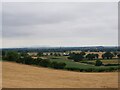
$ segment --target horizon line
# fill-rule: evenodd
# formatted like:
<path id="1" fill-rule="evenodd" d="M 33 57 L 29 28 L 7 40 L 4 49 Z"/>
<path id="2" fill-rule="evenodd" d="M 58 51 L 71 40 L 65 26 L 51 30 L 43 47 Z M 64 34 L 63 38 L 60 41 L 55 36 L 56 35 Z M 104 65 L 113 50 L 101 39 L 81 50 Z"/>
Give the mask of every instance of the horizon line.
<path id="1" fill-rule="evenodd" d="M 7 49 L 20 48 L 64 48 L 69 47 L 67 48 L 72 47 L 70 48 L 75 47 L 118 47 L 120 45 L 86 45 L 88 46 L 84 45 L 86 46 L 28 46 L 14 47 L 0 47 L 0 49 Z"/>

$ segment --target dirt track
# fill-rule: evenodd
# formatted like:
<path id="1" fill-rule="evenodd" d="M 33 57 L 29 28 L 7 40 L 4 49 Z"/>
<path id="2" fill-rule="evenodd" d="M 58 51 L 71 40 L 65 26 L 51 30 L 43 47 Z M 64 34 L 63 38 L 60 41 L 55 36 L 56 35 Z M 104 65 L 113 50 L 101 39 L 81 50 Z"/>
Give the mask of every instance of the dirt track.
<path id="1" fill-rule="evenodd" d="M 118 86 L 118 74 L 117 72 L 107 73 L 90 73 L 74 72 L 68 71 L 56 70 L 45 68 L 40 68 L 32 66 L 20 64 L 13 63 L 7 62 L 3 62 L 3 87 L 14 88 L 14 87 L 25 88 L 117 88 Z"/>

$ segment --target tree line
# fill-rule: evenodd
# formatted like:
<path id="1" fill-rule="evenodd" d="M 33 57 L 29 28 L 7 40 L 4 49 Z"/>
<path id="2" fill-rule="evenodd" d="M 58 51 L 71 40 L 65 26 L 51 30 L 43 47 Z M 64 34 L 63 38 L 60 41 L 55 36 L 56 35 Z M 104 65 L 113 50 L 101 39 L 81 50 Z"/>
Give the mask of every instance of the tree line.
<path id="1" fill-rule="evenodd" d="M 99 54 L 92 54 L 94 53 L 90 54 L 86 54 L 85 52 L 80 52 L 82 53 L 70 53 L 68 59 L 71 59 L 75 61 L 76 62 L 78 62 L 85 59 L 86 61 L 86 59 L 89 60 L 94 60 L 99 59 L 98 56 L 99 58 Z M 105 59 L 112 59 L 115 55 L 113 53 L 109 52 L 104 52 L 106 53 L 102 54 L 102 58 Z M 116 54 L 118 58 L 120 58 L 120 54 Z"/>
<path id="2" fill-rule="evenodd" d="M 59 69 L 64 69 L 74 71 L 89 72 L 96 72 L 109 71 L 113 71 L 118 70 L 118 67 L 112 68 L 79 68 L 75 67 L 77 68 L 71 67 L 66 67 L 66 63 L 60 62 L 52 62 L 48 59 L 43 59 L 39 57 L 35 59 L 34 60 L 31 56 L 24 52 L 20 53 L 15 51 L 9 51 L 5 52 L 3 51 L 2 55 L 2 59 L 6 61 L 15 62 L 22 64 L 30 65 L 39 66 L 52 68 Z M 86 52 L 82 52 L 79 54 L 73 53 L 72 52 L 68 58 L 74 60 L 78 62 L 77 60 L 81 60 L 80 58 L 84 59 L 86 54 L 84 53 Z M 95 66 L 101 66 L 102 64 L 103 63 L 99 60 L 96 60 Z M 97 58 L 97 55 L 94 55 L 95 58 Z M 39 55 L 41 56 L 40 52 L 38 55 Z"/>
<path id="3" fill-rule="evenodd" d="M 37 66 L 48 67 L 58 69 L 64 69 L 66 65 L 65 63 L 61 62 L 54 62 L 56 61 L 52 62 L 48 59 L 44 59 L 40 58 L 33 59 L 31 56 L 26 53 L 20 53 L 13 51 L 8 51 L 7 53 L 3 52 L 2 55 L 2 59 L 8 61 L 15 62 L 28 65 L 33 65 Z"/>

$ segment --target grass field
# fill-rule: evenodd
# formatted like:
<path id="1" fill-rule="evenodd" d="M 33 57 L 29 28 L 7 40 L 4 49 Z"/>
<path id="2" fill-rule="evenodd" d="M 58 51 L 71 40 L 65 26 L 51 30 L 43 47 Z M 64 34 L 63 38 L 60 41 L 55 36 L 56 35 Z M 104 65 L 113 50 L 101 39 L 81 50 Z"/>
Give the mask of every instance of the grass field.
<path id="1" fill-rule="evenodd" d="M 100 60 L 105 64 L 118 64 L 118 60 L 116 59 L 112 60 Z"/>
<path id="2" fill-rule="evenodd" d="M 87 73 L 75 72 L 59 70 L 49 69 L 48 68 L 36 67 L 28 65 L 19 64 L 10 62 L 5 62 L 1 63 L 3 64 L 3 82 L 2 84 L 4 88 L 117 88 L 118 86 L 118 74 L 117 72 L 113 72 L 105 73 L 107 72 L 101 73 Z"/>
<path id="3" fill-rule="evenodd" d="M 66 64 L 67 69 L 68 67 L 79 68 L 106 68 L 117 67 L 119 66 L 96 66 L 89 64 L 77 62 L 71 61 L 73 60 L 68 60 L 66 56 L 65 56 L 60 57 L 62 56 L 58 57 L 55 58 L 54 56 L 52 57 L 49 56 L 48 58 L 52 61 L 62 62 L 66 63 Z M 104 63 L 103 64 L 107 63 L 108 65 L 108 63 L 113 64 L 117 64 L 118 62 L 118 60 L 114 59 L 116 60 L 100 60 Z M 86 60 L 88 62 L 95 62 L 95 60 L 88 60 L 90 61 Z"/>
<path id="4" fill-rule="evenodd" d="M 2 61 L 2 57 L 0 57 L 0 61 Z"/>
<path id="5" fill-rule="evenodd" d="M 103 64 L 118 64 L 118 59 L 110 59 L 110 60 L 106 59 L 105 60 L 101 60 Z M 85 61 L 87 61 L 87 62 L 92 62 L 95 63 L 96 60 L 85 60 Z M 84 60 L 83 60 L 84 61 Z"/>
<path id="6" fill-rule="evenodd" d="M 66 63 L 66 67 L 74 67 L 85 68 L 94 67 L 94 66 L 86 64 L 78 63 L 80 62 L 75 62 L 70 60 L 66 60 L 66 59 L 62 57 L 63 58 L 53 59 L 49 59 L 52 61 L 62 62 Z"/>

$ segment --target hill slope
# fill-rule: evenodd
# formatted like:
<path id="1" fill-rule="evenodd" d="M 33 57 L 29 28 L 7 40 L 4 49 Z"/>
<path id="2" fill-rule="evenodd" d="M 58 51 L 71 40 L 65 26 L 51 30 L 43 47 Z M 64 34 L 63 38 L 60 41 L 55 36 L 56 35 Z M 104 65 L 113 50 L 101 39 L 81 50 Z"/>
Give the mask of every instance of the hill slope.
<path id="1" fill-rule="evenodd" d="M 88 73 L 74 72 L 68 71 L 56 70 L 45 68 L 40 67 L 40 68 L 32 66 L 20 64 L 8 62 L 4 62 L 2 63 L 3 67 L 3 87 L 10 88 L 17 88 L 15 87 L 24 88 L 76 88 L 105 88 L 117 88 L 118 84 L 118 74 L 117 72 L 107 73 Z"/>

